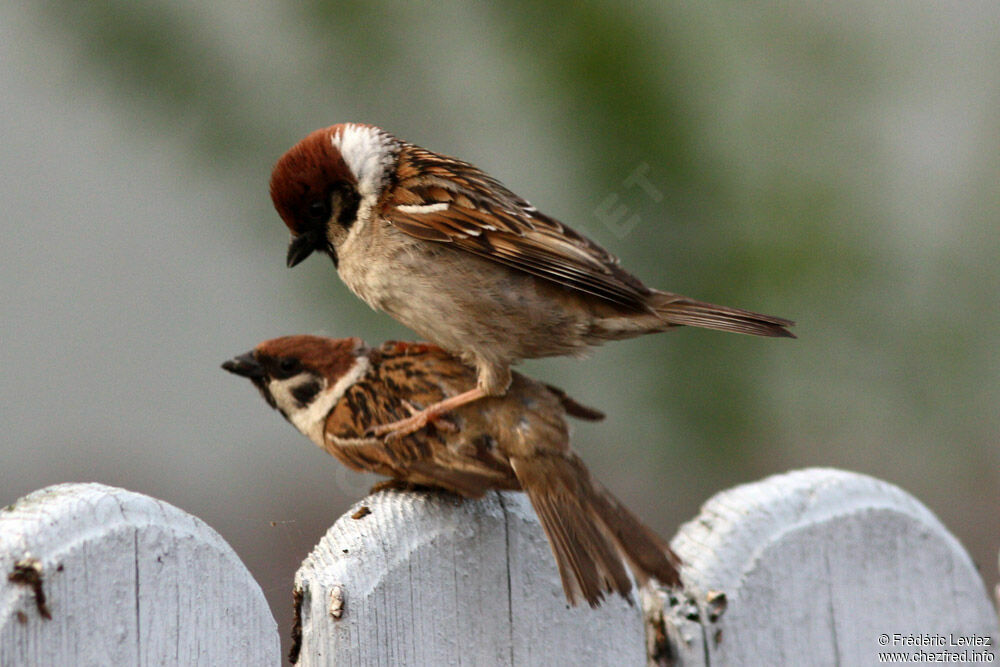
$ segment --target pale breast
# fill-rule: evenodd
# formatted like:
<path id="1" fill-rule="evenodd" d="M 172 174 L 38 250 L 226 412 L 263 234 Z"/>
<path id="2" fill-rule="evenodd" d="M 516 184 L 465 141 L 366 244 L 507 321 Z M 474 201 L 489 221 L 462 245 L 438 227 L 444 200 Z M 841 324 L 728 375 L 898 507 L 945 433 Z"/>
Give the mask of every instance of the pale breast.
<path id="1" fill-rule="evenodd" d="M 346 285 L 372 307 L 386 312 L 424 338 L 450 351 L 493 361 L 513 361 L 518 359 L 581 353 L 587 346 L 585 339 L 593 319 L 588 310 L 570 302 L 573 297 L 557 286 L 448 245 L 417 240 L 385 224 L 385 229 L 368 239 L 363 252 L 358 252 L 360 240 L 349 239 L 357 245 L 342 254 L 339 271 Z"/>

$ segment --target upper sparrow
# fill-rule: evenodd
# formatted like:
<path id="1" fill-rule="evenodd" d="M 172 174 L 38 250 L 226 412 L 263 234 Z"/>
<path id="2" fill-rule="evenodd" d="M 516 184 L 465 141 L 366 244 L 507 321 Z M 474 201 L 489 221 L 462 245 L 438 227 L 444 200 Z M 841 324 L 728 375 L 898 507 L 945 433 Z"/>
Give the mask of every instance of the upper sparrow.
<path id="1" fill-rule="evenodd" d="M 581 355 L 591 346 L 686 325 L 765 336 L 794 337 L 786 328 L 794 323 L 786 319 L 711 304 L 650 288 L 620 266 L 618 260 L 600 246 L 542 212 L 473 165 L 409 144 L 378 128 L 365 124 L 344 123 L 312 132 L 281 157 L 274 168 L 269 186 L 274 205 L 293 235 L 286 261 L 293 267 L 317 249 L 331 256 L 345 285 L 375 309 L 381 309 L 427 339 L 460 356 L 477 370 L 477 387 L 405 421 L 379 430 L 413 431 L 454 406 L 488 395 L 502 395 L 511 381 L 510 365 L 522 359 L 561 355 Z"/>
<path id="2" fill-rule="evenodd" d="M 434 425 L 408 435 L 385 439 L 365 437 L 371 426 L 402 418 L 412 411 L 467 391 L 477 381 L 473 370 L 434 345 L 389 342 L 376 349 L 367 349 L 359 339 L 333 339 L 310 336 L 292 336 L 270 340 L 222 365 L 225 370 L 250 378 L 266 400 L 312 441 L 352 469 L 375 472 L 405 482 L 442 488 L 475 499 L 491 489 L 522 490 L 527 494 L 548 537 L 569 603 L 574 604 L 580 597 L 595 607 L 607 592 L 617 592 L 628 599 L 632 586 L 623 562 L 627 561 L 640 584 L 653 577 L 664 584 L 677 585 L 680 562 L 667 545 L 596 481 L 569 447 L 565 415 L 594 420 L 604 416 L 575 402 L 559 390 L 513 372 L 508 393 L 456 408 Z"/>

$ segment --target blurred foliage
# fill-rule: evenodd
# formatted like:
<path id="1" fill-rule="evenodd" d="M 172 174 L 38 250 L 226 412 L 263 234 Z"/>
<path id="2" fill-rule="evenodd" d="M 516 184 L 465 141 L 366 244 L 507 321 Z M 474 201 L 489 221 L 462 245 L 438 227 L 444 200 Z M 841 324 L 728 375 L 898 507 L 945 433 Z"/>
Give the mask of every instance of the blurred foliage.
<path id="1" fill-rule="evenodd" d="M 205 26 L 195 26 L 191 16 L 172 3 L 142 2 L 67 2 L 42 3 L 53 20 L 69 31 L 82 58 L 97 70 L 92 75 L 98 84 L 115 92 L 129 103 L 122 108 L 126 116 L 136 113 L 151 114 L 157 120 L 168 117 L 197 115 L 195 139 L 205 159 L 221 157 L 232 159 L 246 156 L 250 149 L 245 139 L 247 130 L 264 131 L 260 111 L 249 106 L 231 69 L 237 62 L 227 59 Z"/>

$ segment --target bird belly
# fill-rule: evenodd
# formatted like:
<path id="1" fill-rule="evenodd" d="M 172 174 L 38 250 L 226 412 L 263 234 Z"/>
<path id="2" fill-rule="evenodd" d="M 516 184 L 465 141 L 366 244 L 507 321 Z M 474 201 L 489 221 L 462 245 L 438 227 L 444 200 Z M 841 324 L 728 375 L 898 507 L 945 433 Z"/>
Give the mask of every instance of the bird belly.
<path id="1" fill-rule="evenodd" d="M 588 333 L 593 325 L 593 317 L 588 308 L 573 303 L 578 297 L 555 285 L 459 249 L 420 241 L 419 245 L 405 244 L 393 253 L 392 260 L 384 264 L 389 270 L 373 268 L 373 262 L 361 267 L 341 262 L 341 275 L 347 285 L 372 307 L 384 311 L 428 340 L 471 361 L 477 359 L 499 363 L 509 363 L 526 358 L 584 354 L 590 343 Z"/>

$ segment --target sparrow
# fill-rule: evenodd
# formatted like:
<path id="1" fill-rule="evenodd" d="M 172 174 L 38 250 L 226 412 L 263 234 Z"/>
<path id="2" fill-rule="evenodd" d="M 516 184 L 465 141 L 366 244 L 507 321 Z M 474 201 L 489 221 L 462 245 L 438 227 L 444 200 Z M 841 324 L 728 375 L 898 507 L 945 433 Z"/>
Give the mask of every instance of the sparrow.
<path id="1" fill-rule="evenodd" d="M 523 359 L 568 355 L 581 357 L 593 346 L 685 325 L 762 336 L 794 338 L 791 320 L 708 303 L 651 288 L 620 266 L 618 259 L 596 243 L 542 212 L 472 164 L 418 147 L 369 124 L 345 123 L 314 131 L 285 153 L 273 168 L 269 189 L 275 209 L 292 233 L 286 264 L 293 267 L 317 250 L 330 256 L 346 286 L 373 308 L 384 311 L 426 339 L 455 354 L 477 370 L 477 387 L 397 424 L 379 426 L 377 432 L 409 432 L 453 407 L 487 396 L 502 396 L 512 382 L 511 365 Z"/>
<path id="2" fill-rule="evenodd" d="M 608 593 L 616 592 L 631 601 L 632 583 L 626 568 L 626 561 L 640 585 L 651 579 L 670 586 L 678 586 L 680 561 L 670 547 L 595 480 L 570 447 L 566 415 L 587 420 L 601 420 L 604 414 L 575 402 L 561 390 L 514 372 L 507 393 L 456 407 L 447 416 L 405 436 L 385 438 L 367 436 L 370 426 L 404 418 L 414 411 L 465 392 L 477 382 L 475 370 L 442 349 L 431 344 L 392 342 L 370 349 L 359 338 L 335 339 L 312 336 L 288 336 L 267 341 L 221 365 L 225 370 L 250 379 L 266 401 L 314 443 L 353 470 L 375 472 L 399 483 L 443 489 L 467 498 L 481 498 L 488 490 L 516 490 L 526 492 L 548 538 L 568 602 L 574 606 L 580 598 L 596 608 Z"/>

